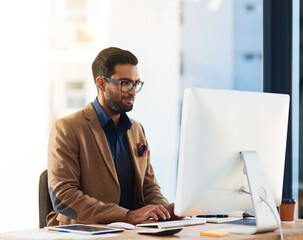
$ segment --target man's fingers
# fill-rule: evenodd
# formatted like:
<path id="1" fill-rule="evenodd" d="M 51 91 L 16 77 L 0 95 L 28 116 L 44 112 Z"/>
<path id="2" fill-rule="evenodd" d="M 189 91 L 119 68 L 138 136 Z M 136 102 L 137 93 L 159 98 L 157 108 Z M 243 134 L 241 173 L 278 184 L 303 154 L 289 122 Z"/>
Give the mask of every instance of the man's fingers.
<path id="1" fill-rule="evenodd" d="M 152 211 L 151 211 L 149 215 L 150 218 L 151 216 L 154 220 L 158 220 L 158 217 L 156 213 Z"/>
<path id="2" fill-rule="evenodd" d="M 164 220 L 170 219 L 172 217 L 171 216 L 168 210 L 161 205 L 160 204 L 158 205 L 148 205 L 142 208 L 132 211 L 130 211 L 127 215 L 127 221 L 133 223 L 142 222 L 146 220 L 150 217 L 151 217 L 156 220 L 159 220 L 160 218 Z"/>
<path id="3" fill-rule="evenodd" d="M 164 220 L 170 219 L 170 215 L 168 211 L 161 205 L 153 205 L 152 210 L 153 211 L 157 214 L 158 217 L 163 219 Z"/>
<path id="4" fill-rule="evenodd" d="M 168 212 L 162 205 L 158 205 L 158 210 L 160 213 L 161 218 L 164 220 L 171 218 L 170 217 L 169 213 Z"/>
<path id="5" fill-rule="evenodd" d="M 163 218 L 161 219 L 166 220 L 166 216 L 163 212 L 159 206 L 157 206 L 154 210 L 154 211 L 157 215 L 158 216 L 160 217 L 158 218 Z"/>
<path id="6" fill-rule="evenodd" d="M 167 217 L 164 219 L 163 217 L 164 220 L 168 219 L 172 218 L 171 217 L 170 214 L 166 208 L 165 209 L 162 205 L 158 205 L 160 206 L 160 208 L 165 215 Z"/>

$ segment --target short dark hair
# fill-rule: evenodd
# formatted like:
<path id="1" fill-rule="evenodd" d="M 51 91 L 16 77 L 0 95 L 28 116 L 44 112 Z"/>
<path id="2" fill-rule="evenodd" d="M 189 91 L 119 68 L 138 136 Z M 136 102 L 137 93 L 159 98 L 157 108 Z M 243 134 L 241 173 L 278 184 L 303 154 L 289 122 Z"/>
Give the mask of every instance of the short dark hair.
<path id="1" fill-rule="evenodd" d="M 134 54 L 133 54 L 129 51 L 114 47 L 108 47 L 110 48 L 103 49 L 97 56 L 94 61 L 92 65 L 92 71 L 95 83 L 96 83 L 96 79 L 98 76 L 111 77 L 114 73 L 114 68 L 116 64 L 127 64 L 136 65 L 138 64 L 138 60 Z"/>

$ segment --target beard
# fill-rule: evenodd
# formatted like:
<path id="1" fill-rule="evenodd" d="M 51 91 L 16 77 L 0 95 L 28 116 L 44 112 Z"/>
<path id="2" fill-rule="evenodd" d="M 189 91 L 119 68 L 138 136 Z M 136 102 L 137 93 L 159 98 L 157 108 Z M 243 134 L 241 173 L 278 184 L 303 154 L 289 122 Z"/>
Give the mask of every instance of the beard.
<path id="1" fill-rule="evenodd" d="M 125 99 L 130 99 L 128 98 L 135 99 L 133 98 L 135 97 L 130 94 L 126 95 L 128 96 L 123 96 L 119 99 L 113 92 L 110 88 L 107 88 L 106 91 L 107 93 L 104 97 L 106 104 L 111 112 L 114 114 L 120 114 L 131 111 L 133 107 L 133 104 L 124 104 L 123 101 Z"/>

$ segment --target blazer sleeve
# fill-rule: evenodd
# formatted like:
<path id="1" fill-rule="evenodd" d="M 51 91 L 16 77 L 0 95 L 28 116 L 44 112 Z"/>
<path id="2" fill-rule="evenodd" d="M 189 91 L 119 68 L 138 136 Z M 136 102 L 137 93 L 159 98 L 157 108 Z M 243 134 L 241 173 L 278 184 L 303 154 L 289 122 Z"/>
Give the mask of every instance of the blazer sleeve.
<path id="1" fill-rule="evenodd" d="M 75 133 L 66 120 L 60 119 L 55 122 L 50 134 L 48 149 L 48 183 L 49 191 L 54 210 L 59 213 L 80 223 L 92 223 L 90 224 L 114 221 L 126 221 L 126 215 L 129 210 L 121 207 L 113 203 L 105 203 L 95 198 L 89 196 L 81 191 L 80 176 L 79 151 L 79 144 Z"/>
<path id="2" fill-rule="evenodd" d="M 147 141 L 145 139 L 148 150 L 147 159 L 147 163 L 143 184 L 143 192 L 144 200 L 146 204 L 160 204 L 166 207 L 170 204 L 166 198 L 162 195 L 160 186 L 159 186 L 155 176 L 154 173 L 150 160 L 150 152 Z M 140 124 L 145 138 L 145 134 L 143 126 Z"/>

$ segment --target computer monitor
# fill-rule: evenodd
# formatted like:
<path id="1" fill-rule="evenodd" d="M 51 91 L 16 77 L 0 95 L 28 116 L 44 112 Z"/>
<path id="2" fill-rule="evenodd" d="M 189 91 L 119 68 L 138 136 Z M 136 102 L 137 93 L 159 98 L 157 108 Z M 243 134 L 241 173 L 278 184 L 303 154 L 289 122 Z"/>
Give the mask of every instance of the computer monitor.
<path id="1" fill-rule="evenodd" d="M 191 88 L 186 88 L 184 92 L 181 128 L 175 213 L 181 216 L 215 213 L 222 213 L 237 210 L 255 209 L 260 216 L 259 223 L 267 222 L 269 216 L 261 216 L 267 208 L 258 197 L 263 196 L 271 201 L 271 205 L 278 206 L 281 202 L 286 145 L 289 104 L 289 96 L 284 94 L 276 94 L 256 92 Z M 243 157 L 250 161 L 245 168 Z M 272 227 L 266 227 L 267 231 Z M 250 181 L 248 178 L 249 171 Z"/>

